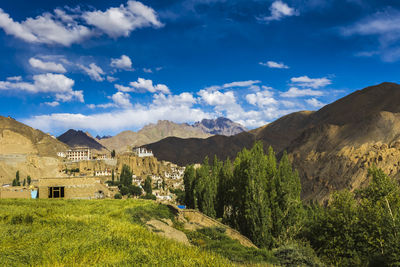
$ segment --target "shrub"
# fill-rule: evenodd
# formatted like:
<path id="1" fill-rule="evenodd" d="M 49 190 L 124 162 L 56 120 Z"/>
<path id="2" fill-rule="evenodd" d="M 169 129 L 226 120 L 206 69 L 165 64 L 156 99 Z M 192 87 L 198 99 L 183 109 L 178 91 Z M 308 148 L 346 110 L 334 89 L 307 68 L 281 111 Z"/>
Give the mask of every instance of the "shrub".
<path id="1" fill-rule="evenodd" d="M 140 197 L 141 199 L 156 200 L 156 196 L 152 194 L 147 194 L 145 195 Z"/>
<path id="2" fill-rule="evenodd" d="M 278 248 L 274 251 L 274 255 L 282 266 L 324 266 L 316 255 L 314 251 L 311 247 L 307 246 L 303 246 L 296 244 L 289 244 Z"/>
<path id="3" fill-rule="evenodd" d="M 114 196 L 115 199 L 122 199 L 122 194 L 120 193 L 116 193 Z"/>

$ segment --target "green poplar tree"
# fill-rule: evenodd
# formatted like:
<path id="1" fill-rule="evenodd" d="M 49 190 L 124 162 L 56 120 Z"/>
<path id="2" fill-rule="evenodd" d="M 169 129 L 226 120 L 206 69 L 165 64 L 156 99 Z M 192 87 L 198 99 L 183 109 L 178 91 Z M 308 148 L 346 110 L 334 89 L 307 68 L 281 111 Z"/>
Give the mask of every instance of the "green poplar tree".
<path id="1" fill-rule="evenodd" d="M 190 208 L 194 209 L 195 208 L 194 197 L 194 184 L 196 173 L 196 172 L 193 165 L 190 165 L 186 167 L 184 174 L 183 181 L 184 181 L 185 195 L 184 202 L 187 207 Z"/>

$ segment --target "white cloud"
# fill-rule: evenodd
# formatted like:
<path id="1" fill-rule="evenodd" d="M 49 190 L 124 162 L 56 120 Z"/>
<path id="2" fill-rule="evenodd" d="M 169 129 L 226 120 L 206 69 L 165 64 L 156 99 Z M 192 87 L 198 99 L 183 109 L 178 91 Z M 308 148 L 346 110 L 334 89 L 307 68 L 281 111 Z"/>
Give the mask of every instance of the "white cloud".
<path id="1" fill-rule="evenodd" d="M 278 103 L 278 101 L 277 100 L 273 98 L 273 93 L 270 91 L 266 90 L 264 91 L 246 95 L 246 99 L 249 104 L 257 106 L 261 108 L 265 107 L 266 106 L 277 105 Z"/>
<path id="2" fill-rule="evenodd" d="M 152 69 L 148 68 L 143 68 L 143 72 L 148 73 L 153 73 Z"/>
<path id="3" fill-rule="evenodd" d="M 74 21 L 67 24 L 56 19 L 55 16 L 49 13 L 45 13 L 35 18 L 28 18 L 24 21 L 20 23 L 15 21 L 6 13 L 0 8 L 0 26 L 8 35 L 12 35 L 27 42 L 34 43 L 56 44 L 60 45 L 69 46 L 73 43 L 78 43 L 92 35 L 92 31 L 85 26 L 79 25 Z"/>
<path id="4" fill-rule="evenodd" d="M 198 94 L 200 95 L 203 101 L 209 105 L 214 106 L 219 106 L 217 107 L 224 106 L 231 106 L 236 104 L 236 99 L 233 92 L 231 91 L 230 91 L 223 93 L 219 91 L 209 92 L 211 91 L 204 90 L 200 90 Z"/>
<path id="5" fill-rule="evenodd" d="M 92 80 L 99 81 L 99 82 L 104 81 L 104 77 L 103 76 L 101 76 L 105 74 L 103 70 L 98 66 L 94 63 L 92 63 L 88 66 L 90 67 L 87 67 L 81 64 L 76 65 L 83 70 Z"/>
<path id="6" fill-rule="evenodd" d="M 79 100 L 80 102 L 84 102 L 83 93 L 82 91 L 74 91 L 73 88 L 75 81 L 61 74 L 57 74 L 47 73 L 48 74 L 33 75 L 33 83 L 25 82 L 20 82 L 0 81 L 0 90 L 25 91 L 32 93 L 50 93 L 55 94 L 56 100 L 66 102 L 75 99 Z"/>
<path id="7" fill-rule="evenodd" d="M 147 124 L 156 122 L 159 120 L 168 120 L 181 123 L 200 121 L 204 118 L 212 118 L 211 114 L 205 112 L 200 109 L 191 107 L 186 105 L 150 105 L 146 107 L 141 105 L 136 105 L 134 108 L 122 110 L 115 112 L 98 113 L 91 115 L 64 113 L 58 113 L 46 115 L 41 115 L 21 120 L 26 124 L 44 131 L 57 131 L 61 132 L 67 129 L 74 128 L 91 130 L 95 132 L 112 132 L 116 133 L 123 130 L 135 128 L 140 128 Z"/>
<path id="8" fill-rule="evenodd" d="M 282 97 L 292 98 L 308 96 L 320 96 L 324 94 L 322 93 L 324 92 L 310 89 L 299 89 L 295 87 L 291 87 L 289 90 L 281 94 Z"/>
<path id="9" fill-rule="evenodd" d="M 221 86 L 222 85 L 215 85 L 204 88 L 204 90 L 209 91 L 216 91 L 216 90 L 232 88 L 239 87 L 251 87 L 257 84 L 262 82 L 258 80 L 249 80 L 247 81 L 237 81 L 229 83 L 226 83 Z"/>
<path id="10" fill-rule="evenodd" d="M 138 81 L 132 82 L 130 82 L 129 87 L 120 85 L 118 84 L 115 85 L 115 88 L 123 92 L 146 92 L 155 93 L 160 92 L 166 94 L 170 94 L 170 90 L 169 89 L 166 85 L 162 84 L 158 84 L 154 85 L 152 80 L 147 80 L 143 78 L 138 78 Z"/>
<path id="11" fill-rule="evenodd" d="M 112 82 L 111 83 L 117 80 L 118 80 L 118 78 L 111 76 L 107 76 L 106 78 L 108 82 Z"/>
<path id="12" fill-rule="evenodd" d="M 264 63 L 262 62 L 259 63 L 260 65 L 265 66 L 271 68 L 283 69 L 287 69 L 290 68 L 286 65 L 285 64 L 272 61 L 268 61 Z"/>
<path id="13" fill-rule="evenodd" d="M 321 78 L 310 78 L 307 76 L 303 76 L 299 77 L 295 77 L 291 78 L 291 82 L 296 86 L 305 87 L 309 87 L 315 89 L 322 87 L 324 87 L 331 84 L 331 80 L 325 77 Z"/>
<path id="14" fill-rule="evenodd" d="M 128 70 L 132 70 L 132 63 L 131 59 L 127 56 L 125 55 L 123 55 L 119 58 L 115 58 L 111 59 L 111 63 L 110 66 L 114 68 Z"/>
<path id="15" fill-rule="evenodd" d="M 112 96 L 111 98 L 116 105 L 123 108 L 128 108 L 132 107 L 132 105 L 129 100 L 130 98 L 129 94 L 127 94 L 120 92 L 118 92 L 113 95 Z"/>
<path id="16" fill-rule="evenodd" d="M 126 5 L 122 5 L 110 8 L 103 12 L 98 10 L 82 12 L 80 9 L 73 9 L 66 7 L 65 9 L 73 14 L 68 14 L 63 10 L 58 8 L 52 13 L 47 12 L 33 18 L 29 17 L 21 22 L 14 21 L 7 13 L 0 9 L 0 27 L 8 34 L 30 43 L 40 43 L 54 45 L 70 46 L 71 44 L 78 43 L 93 36 L 97 36 L 104 33 L 114 38 L 122 36 L 129 36 L 131 32 L 137 29 L 147 27 L 162 27 L 163 25 L 158 19 L 156 12 L 150 7 L 136 1 L 128 1 Z"/>
<path id="17" fill-rule="evenodd" d="M 381 55 L 383 61 L 392 62 L 400 59 L 400 49 L 398 41 L 400 40 L 400 11 L 390 8 L 389 8 L 366 17 L 349 26 L 341 28 L 341 34 L 344 36 L 351 36 L 355 35 L 366 36 L 375 36 L 380 46 L 372 51 L 367 51 L 356 53 L 356 56 L 366 56 Z"/>
<path id="18" fill-rule="evenodd" d="M 326 105 L 315 98 L 310 98 L 312 99 L 306 99 L 305 102 L 313 107 L 318 108 L 323 107 L 321 106 L 325 106 Z"/>
<path id="19" fill-rule="evenodd" d="M 156 12 L 151 8 L 137 1 L 128 1 L 126 7 L 124 4 L 117 7 L 110 8 L 105 11 L 99 11 L 85 12 L 82 16 L 89 25 L 92 25 L 104 32 L 112 38 L 116 38 L 122 36 L 128 37 L 130 33 L 136 29 L 146 27 L 162 27 L 163 25 L 158 19 Z"/>
<path id="20" fill-rule="evenodd" d="M 58 101 L 55 101 L 51 102 L 46 102 L 43 104 L 53 107 L 59 106 L 59 102 Z"/>
<path id="21" fill-rule="evenodd" d="M 22 80 L 22 77 L 20 76 L 11 76 L 13 77 L 9 77 L 8 76 L 7 81 L 17 81 L 17 82 Z"/>
<path id="22" fill-rule="evenodd" d="M 271 15 L 260 18 L 258 19 L 266 22 L 273 21 L 278 21 L 284 18 L 285 17 L 298 15 L 298 13 L 295 9 L 290 7 L 285 3 L 279 0 L 273 2 L 270 7 Z"/>
<path id="23" fill-rule="evenodd" d="M 196 100 L 191 93 L 185 92 L 182 93 L 178 95 L 170 95 L 158 94 L 154 95 L 153 104 L 159 106 L 175 106 L 173 105 L 180 106 L 186 106 L 190 107 L 191 106 L 197 102 Z"/>
<path id="24" fill-rule="evenodd" d="M 66 71 L 66 70 L 63 65 L 58 63 L 52 62 L 45 62 L 39 59 L 34 58 L 30 58 L 29 61 L 30 65 L 35 68 L 45 71 L 55 72 L 60 73 L 65 73 Z"/>

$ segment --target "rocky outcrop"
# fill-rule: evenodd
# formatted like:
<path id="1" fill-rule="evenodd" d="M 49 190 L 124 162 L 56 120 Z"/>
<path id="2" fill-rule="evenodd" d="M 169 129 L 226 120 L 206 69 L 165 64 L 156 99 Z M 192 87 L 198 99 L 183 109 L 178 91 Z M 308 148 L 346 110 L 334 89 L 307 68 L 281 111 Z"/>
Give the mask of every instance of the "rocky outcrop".
<path id="1" fill-rule="evenodd" d="M 241 133 L 247 131 L 247 130 L 244 126 L 229 119 L 221 117 L 220 117 L 216 119 L 204 119 L 200 122 L 193 123 L 193 127 L 196 128 L 201 129 L 203 132 L 208 133 L 214 135 L 224 135 L 229 136 Z"/>

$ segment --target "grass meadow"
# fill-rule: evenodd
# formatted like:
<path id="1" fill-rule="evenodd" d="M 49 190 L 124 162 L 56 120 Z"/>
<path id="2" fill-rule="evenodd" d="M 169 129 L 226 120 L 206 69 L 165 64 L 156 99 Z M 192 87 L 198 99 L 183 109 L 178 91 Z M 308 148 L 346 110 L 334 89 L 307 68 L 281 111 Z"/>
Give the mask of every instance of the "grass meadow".
<path id="1" fill-rule="evenodd" d="M 136 211 L 155 211 L 155 216 L 162 217 L 170 216 L 154 201 L 139 200 L 27 200 L 5 199 L 0 201 L 0 266 L 155 266 L 231 266 L 235 264 L 219 254 L 193 246 L 187 246 L 168 239 L 163 238 L 147 230 L 135 217 Z"/>

